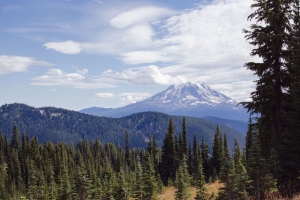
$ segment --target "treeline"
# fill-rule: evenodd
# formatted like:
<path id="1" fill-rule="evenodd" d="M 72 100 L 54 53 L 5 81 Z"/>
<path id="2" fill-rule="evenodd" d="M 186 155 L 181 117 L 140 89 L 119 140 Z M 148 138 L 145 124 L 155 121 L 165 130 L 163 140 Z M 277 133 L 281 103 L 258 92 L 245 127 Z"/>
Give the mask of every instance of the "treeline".
<path id="1" fill-rule="evenodd" d="M 157 195 L 162 192 L 165 186 L 177 186 L 176 199 L 187 199 L 189 186 L 197 186 L 198 190 L 197 199 L 206 199 L 210 198 L 206 193 L 203 183 L 216 181 L 225 172 L 222 166 L 229 157 L 229 151 L 225 134 L 221 134 L 218 127 L 216 129 L 212 156 L 208 153 L 208 145 L 203 138 L 199 142 L 195 134 L 192 147 L 187 138 L 186 121 L 183 117 L 181 133 L 177 139 L 175 135 L 173 122 L 170 118 L 168 129 L 166 133 L 162 148 L 158 147 L 155 135 L 149 140 L 147 149 L 130 149 L 129 132 L 124 133 L 126 148 L 110 143 L 103 144 L 98 140 L 91 142 L 80 140 L 76 146 L 60 142 L 54 145 L 51 141 L 40 145 L 37 137 L 30 139 L 24 133 L 20 136 L 17 126 L 13 127 L 12 139 L 8 141 L 8 136 L 0 133 L 0 199 L 94 199 L 157 199 Z M 240 151 L 236 141 L 236 151 Z"/>

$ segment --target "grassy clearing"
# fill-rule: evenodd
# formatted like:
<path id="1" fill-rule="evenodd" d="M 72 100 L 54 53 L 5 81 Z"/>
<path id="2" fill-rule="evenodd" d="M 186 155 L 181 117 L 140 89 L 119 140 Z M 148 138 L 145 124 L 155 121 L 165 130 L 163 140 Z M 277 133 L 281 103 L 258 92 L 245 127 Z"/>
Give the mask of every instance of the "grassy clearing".
<path id="1" fill-rule="evenodd" d="M 174 197 L 176 189 L 175 187 L 167 187 L 163 193 L 158 196 L 160 200 L 172 200 L 176 199 Z M 219 183 L 214 183 L 212 184 L 205 184 L 206 190 L 207 188 L 207 193 L 210 194 L 213 192 L 217 195 L 218 192 L 220 188 L 224 186 L 223 184 Z M 191 187 L 190 189 L 191 199 L 193 199 L 196 195 L 196 189 L 195 187 Z"/>

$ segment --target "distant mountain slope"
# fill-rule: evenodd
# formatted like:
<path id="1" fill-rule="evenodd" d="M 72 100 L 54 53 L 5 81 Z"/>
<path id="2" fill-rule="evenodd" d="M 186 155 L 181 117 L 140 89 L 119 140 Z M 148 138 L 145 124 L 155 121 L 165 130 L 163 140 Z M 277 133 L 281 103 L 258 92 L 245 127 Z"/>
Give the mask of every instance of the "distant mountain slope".
<path id="1" fill-rule="evenodd" d="M 87 114 L 91 114 L 99 116 L 116 117 L 120 117 L 139 112 L 150 111 L 156 111 L 166 113 L 172 115 L 180 115 L 198 117 L 211 116 L 215 116 L 220 118 L 240 120 L 248 120 L 248 115 L 245 109 L 240 106 L 237 106 L 238 102 L 212 89 L 204 83 L 193 83 L 189 82 L 189 83 L 178 85 L 173 85 L 161 92 L 143 101 L 128 105 L 120 108 L 110 109 L 106 109 L 94 107 L 89 109 L 86 109 L 79 111 Z"/>
<path id="2" fill-rule="evenodd" d="M 235 120 L 224 119 L 216 117 L 208 116 L 204 117 L 202 117 L 202 119 L 219 124 L 225 125 L 238 131 L 244 134 L 246 134 L 248 126 L 248 122 L 247 121 Z"/>
<path id="3" fill-rule="evenodd" d="M 78 112 L 52 107 L 36 108 L 28 106 L 24 104 L 9 104 L 0 107 L 0 129 L 5 134 L 11 135 L 13 126 L 17 125 L 20 131 L 25 133 L 31 137 L 37 136 L 42 143 L 49 141 L 57 142 L 61 141 L 69 143 L 77 143 L 77 141 L 84 138 L 91 141 L 97 138 L 103 142 L 110 142 L 119 143 L 124 147 L 125 135 L 127 129 L 130 135 L 130 143 L 131 147 L 145 147 L 147 144 L 147 140 L 152 134 L 156 134 L 157 139 L 161 143 L 167 130 L 170 116 L 166 114 L 155 112 L 147 112 L 134 114 L 120 118 L 114 118 L 100 117 L 84 114 Z M 186 118 L 189 142 L 192 142 L 193 136 L 196 132 L 198 140 L 203 136 L 212 148 L 212 143 L 217 124 L 205 120 L 191 117 Z M 231 149 L 235 137 L 243 147 L 244 143 L 244 135 L 241 133 L 221 124 L 220 131 L 226 132 Z M 172 116 L 175 125 L 176 135 L 181 131 L 182 116 Z"/>

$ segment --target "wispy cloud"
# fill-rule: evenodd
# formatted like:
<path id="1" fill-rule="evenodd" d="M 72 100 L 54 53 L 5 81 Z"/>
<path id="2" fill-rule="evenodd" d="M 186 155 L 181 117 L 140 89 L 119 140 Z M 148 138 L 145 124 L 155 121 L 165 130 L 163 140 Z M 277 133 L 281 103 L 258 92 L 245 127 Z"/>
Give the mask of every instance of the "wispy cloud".
<path id="1" fill-rule="evenodd" d="M 32 85 L 43 86 L 65 86 L 74 88 L 85 89 L 92 89 L 103 88 L 116 87 L 115 85 L 107 82 L 99 81 L 98 81 L 94 79 L 87 79 L 85 75 L 88 71 L 87 69 L 80 70 L 76 70 L 76 72 L 70 73 L 66 73 L 64 72 L 60 69 L 53 68 L 48 71 L 45 75 L 39 76 L 32 79 L 34 81 L 30 84 Z"/>
<path id="2" fill-rule="evenodd" d="M 3 74 L 18 72 L 25 72 L 31 66 L 52 66 L 53 64 L 43 61 L 39 61 L 34 58 L 30 57 L 14 56 L 4 55 L 0 55 L 0 75 Z"/>
<path id="3" fill-rule="evenodd" d="M 97 93 L 95 96 L 99 98 L 111 98 L 115 96 L 113 93 Z"/>
<path id="4" fill-rule="evenodd" d="M 150 65 L 150 66 L 140 68 L 132 69 L 126 69 L 121 72 L 115 72 L 115 73 L 111 71 L 106 73 L 102 75 L 112 80 L 113 81 L 119 81 L 128 82 L 133 84 L 144 85 L 170 85 L 174 84 L 185 83 L 186 81 L 187 80 L 183 77 L 178 75 L 179 76 L 172 76 L 160 73 L 159 67 L 158 67 L 154 65 Z"/>
<path id="5" fill-rule="evenodd" d="M 118 94 L 110 93 L 98 93 L 95 95 L 96 97 L 101 99 L 106 98 L 104 99 L 110 98 L 108 99 L 114 98 L 118 99 L 120 101 L 120 105 L 122 105 L 122 106 L 138 102 L 144 100 L 152 95 L 149 93 L 145 93 L 135 92 L 133 93 L 122 93 Z"/>
<path id="6" fill-rule="evenodd" d="M 149 93 L 122 93 L 118 96 L 120 96 L 121 103 L 119 104 L 124 105 L 126 105 L 138 102 L 146 99 L 152 95 Z"/>
<path id="7" fill-rule="evenodd" d="M 79 43 L 72 41 L 65 41 L 63 42 L 48 42 L 43 45 L 44 47 L 45 45 L 46 49 L 51 49 L 57 51 L 61 53 L 68 54 L 77 54 L 81 52 L 82 50 Z"/>
<path id="8" fill-rule="evenodd" d="M 110 25 L 117 28 L 125 28 L 132 25 L 140 23 L 145 23 L 153 21 L 169 15 L 174 14 L 175 13 L 171 9 L 153 6 L 144 6 L 146 7 L 141 7 L 129 10 L 121 13 L 117 15 L 117 16 L 110 20 Z"/>

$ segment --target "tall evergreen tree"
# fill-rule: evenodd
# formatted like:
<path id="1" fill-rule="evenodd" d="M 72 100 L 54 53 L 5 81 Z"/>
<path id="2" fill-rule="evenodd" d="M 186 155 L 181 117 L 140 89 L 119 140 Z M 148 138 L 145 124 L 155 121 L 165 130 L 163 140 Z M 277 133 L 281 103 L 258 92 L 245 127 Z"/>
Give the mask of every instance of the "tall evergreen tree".
<path id="1" fill-rule="evenodd" d="M 223 147 L 222 137 L 219 130 L 219 126 L 217 126 L 214 138 L 213 146 L 213 150 L 211 160 L 211 164 L 212 168 L 210 169 L 214 169 L 215 167 L 217 175 L 219 175 L 221 169 L 221 165 L 223 154 Z M 214 171 L 211 171 L 211 175 L 212 173 Z"/>
<path id="2" fill-rule="evenodd" d="M 300 151 L 300 118 L 299 114 L 300 110 L 300 99 L 299 101 L 300 93 L 300 30 L 300 5 L 299 0 L 292 0 L 292 13 L 293 29 L 291 33 L 291 39 L 290 43 L 289 48 L 291 55 L 288 61 L 291 66 L 291 71 L 290 75 L 292 80 L 292 84 L 290 88 L 287 92 L 288 103 L 285 106 L 285 110 L 284 117 L 287 121 L 286 124 L 287 128 L 284 140 L 283 149 L 283 155 L 281 159 L 281 163 L 283 170 L 282 175 L 280 178 L 280 185 L 284 192 L 286 191 L 286 195 L 292 196 L 291 194 L 300 192 L 300 157 L 299 159 Z"/>
<path id="3" fill-rule="evenodd" d="M 176 174 L 175 187 L 176 185 L 177 190 L 175 193 L 175 199 L 178 200 L 187 200 L 190 198 L 190 194 L 188 190 L 188 188 L 190 185 L 190 178 L 188 170 L 187 161 L 185 154 Z"/>
<path id="4" fill-rule="evenodd" d="M 20 141 L 18 127 L 15 125 L 13 128 L 12 136 L 11 147 L 15 149 L 19 150 L 21 146 L 21 142 Z"/>
<path id="5" fill-rule="evenodd" d="M 221 168 L 219 177 L 221 181 L 221 182 L 226 183 L 228 181 L 229 175 L 230 162 L 231 158 L 230 159 L 228 144 L 226 134 L 224 134 L 224 141 L 223 139 L 224 144 L 223 146 L 224 150 L 224 154 L 222 158 L 221 164 Z"/>
<path id="6" fill-rule="evenodd" d="M 143 199 L 148 200 L 157 200 L 157 192 L 158 188 L 157 187 L 157 183 L 154 168 L 152 162 L 152 160 L 149 154 L 150 153 L 146 153 L 145 158 L 143 172 Z"/>
<path id="7" fill-rule="evenodd" d="M 136 168 L 135 179 L 134 194 L 134 198 L 138 200 L 139 200 L 143 199 L 144 195 L 144 190 L 143 192 L 144 187 L 143 180 L 143 172 L 140 160 L 140 159 L 139 155 L 136 160 L 137 160 L 136 163 Z"/>
<path id="8" fill-rule="evenodd" d="M 197 200 L 204 200 L 208 199 L 208 195 L 206 193 L 206 188 L 204 187 L 205 181 L 205 177 L 203 171 L 202 161 L 202 157 L 201 154 L 196 158 L 198 159 L 197 163 L 197 170 L 195 174 L 196 174 L 195 178 L 196 182 L 196 186 L 197 190 L 196 195 L 194 199 Z"/>
<path id="9" fill-rule="evenodd" d="M 209 157 L 208 145 L 205 141 L 203 136 L 202 138 L 201 143 L 201 155 L 203 164 L 203 168 L 204 174 L 206 178 L 206 181 L 208 181 L 210 174 Z"/>
<path id="10" fill-rule="evenodd" d="M 261 58 L 263 62 L 250 62 L 246 63 L 246 67 L 254 72 L 254 74 L 258 76 L 258 80 L 256 82 L 256 90 L 251 93 L 252 102 L 244 102 L 243 105 L 252 113 L 259 113 L 260 115 L 258 120 L 259 130 L 259 135 L 262 147 L 262 154 L 265 158 L 270 157 L 270 153 L 272 148 L 276 149 L 277 154 L 281 154 L 281 148 L 283 132 L 282 128 L 283 122 L 282 117 L 284 97 L 284 90 L 288 88 L 290 84 L 288 73 L 289 66 L 286 60 L 289 55 L 287 50 L 286 50 L 289 43 L 290 37 L 288 33 L 291 29 L 289 16 L 290 12 L 290 0 L 256 0 L 250 7 L 256 10 L 247 18 L 250 20 L 256 20 L 256 22 L 250 26 L 250 30 L 243 30 L 246 34 L 246 38 L 251 44 L 255 46 L 251 53 L 252 56 L 257 56 Z"/>
<path id="11" fill-rule="evenodd" d="M 188 144 L 189 146 L 188 141 L 187 135 L 188 133 L 186 127 L 186 117 L 183 117 L 182 128 L 182 140 L 180 148 L 182 155 L 185 155 L 187 158 L 188 154 Z"/>
<path id="12" fill-rule="evenodd" d="M 166 134 L 162 148 L 162 157 L 160 165 L 160 174 L 164 185 L 168 185 L 168 182 L 169 180 L 174 181 L 176 173 L 176 160 L 175 141 L 175 135 L 174 137 L 175 132 L 172 118 L 170 118 L 170 120 L 167 133 Z"/>
<path id="13" fill-rule="evenodd" d="M 131 160 L 130 159 L 130 152 L 129 139 L 129 135 L 127 130 L 126 132 L 126 140 L 125 138 L 126 142 L 125 153 L 125 158 L 127 166 L 130 167 Z"/>

